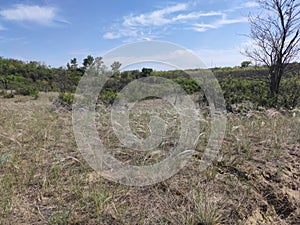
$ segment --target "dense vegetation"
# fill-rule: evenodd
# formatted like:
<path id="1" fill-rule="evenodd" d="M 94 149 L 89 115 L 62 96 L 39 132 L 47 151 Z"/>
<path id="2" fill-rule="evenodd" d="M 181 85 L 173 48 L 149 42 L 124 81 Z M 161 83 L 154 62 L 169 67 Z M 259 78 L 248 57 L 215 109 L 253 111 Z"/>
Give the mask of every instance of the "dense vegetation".
<path id="1" fill-rule="evenodd" d="M 300 63 L 289 64 L 285 76 L 281 83 L 279 96 L 275 104 L 273 99 L 269 96 L 267 77 L 268 71 L 266 67 L 250 67 L 242 63 L 242 67 L 228 68 L 216 68 L 212 69 L 219 82 L 223 92 L 226 102 L 227 109 L 231 112 L 234 108 L 245 107 L 240 103 L 249 103 L 252 108 L 266 107 L 267 108 L 272 107 L 292 109 L 300 105 Z M 37 62 L 24 62 L 13 59 L 0 58 L 0 82 L 1 94 L 5 97 L 12 97 L 16 94 L 29 95 L 37 99 L 39 91 L 48 92 L 60 92 L 60 103 L 70 105 L 73 95 L 69 94 L 75 92 L 77 84 L 87 69 L 94 61 L 93 56 L 88 56 L 83 62 L 82 66 L 78 66 L 76 58 L 72 59 L 66 68 L 52 68 Z M 177 70 L 173 71 L 154 71 L 149 68 L 145 68 L 140 71 L 138 70 L 119 72 L 120 63 L 116 62 L 111 66 L 114 74 L 105 85 L 100 94 L 99 99 L 106 104 L 111 104 L 118 95 L 118 92 L 129 83 L 134 80 L 142 77 L 157 76 L 173 80 L 181 86 L 188 94 L 201 93 L 200 87 L 186 72 Z M 198 95 L 203 97 L 198 101 L 206 101 L 205 97 L 203 94 Z M 194 70 L 191 73 L 198 71 Z"/>

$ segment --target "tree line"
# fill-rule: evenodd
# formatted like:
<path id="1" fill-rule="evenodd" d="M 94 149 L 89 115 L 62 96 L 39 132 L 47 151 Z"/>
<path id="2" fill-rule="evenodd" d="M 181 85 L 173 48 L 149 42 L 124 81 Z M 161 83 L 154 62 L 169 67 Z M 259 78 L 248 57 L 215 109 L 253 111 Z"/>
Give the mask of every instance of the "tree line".
<path id="1" fill-rule="evenodd" d="M 11 97 L 15 94 L 29 95 L 37 97 L 39 91 L 48 92 L 60 92 L 61 103 L 72 104 L 72 97 L 81 78 L 89 67 L 96 61 L 101 63 L 102 57 L 95 58 L 92 56 L 87 56 L 80 65 L 75 57 L 68 62 L 66 67 L 52 68 L 41 63 L 35 62 L 25 62 L 13 59 L 6 59 L 0 56 L 0 93 L 5 97 Z M 222 68 L 213 68 L 212 70 L 219 82 L 225 98 L 228 110 L 232 111 L 234 105 L 238 105 L 246 102 L 251 102 L 255 108 L 264 107 L 290 108 L 300 107 L 300 63 L 288 63 L 284 78 L 281 83 L 276 104 L 269 93 L 267 76 L 268 74 L 268 67 L 264 66 L 258 66 L 246 67 L 242 66 L 233 68 L 228 67 Z M 187 94 L 199 94 L 200 102 L 205 102 L 205 96 L 198 84 L 191 78 L 186 71 L 177 70 L 167 71 L 155 71 L 150 68 L 144 68 L 140 70 L 124 71 L 120 72 L 121 63 L 115 61 L 110 68 L 113 73 L 112 77 L 107 81 L 99 96 L 99 100 L 106 104 L 112 104 L 117 97 L 118 99 L 118 93 L 128 84 L 136 79 L 152 76 L 158 76 L 173 80 L 185 90 Z M 193 74 L 198 70 L 192 70 Z"/>

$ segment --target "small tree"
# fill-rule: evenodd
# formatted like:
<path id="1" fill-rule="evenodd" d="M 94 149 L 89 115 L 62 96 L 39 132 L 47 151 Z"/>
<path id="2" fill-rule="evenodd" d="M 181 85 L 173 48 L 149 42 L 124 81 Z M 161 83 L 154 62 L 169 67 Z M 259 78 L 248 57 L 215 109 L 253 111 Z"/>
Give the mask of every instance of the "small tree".
<path id="1" fill-rule="evenodd" d="M 114 73 L 119 73 L 119 70 L 122 64 L 118 61 L 114 61 L 111 66 L 113 73 L 116 74 Z"/>
<path id="2" fill-rule="evenodd" d="M 251 61 L 244 61 L 241 63 L 241 67 L 244 68 L 249 67 L 249 66 L 251 63 Z"/>
<path id="3" fill-rule="evenodd" d="M 299 42 L 300 44 L 300 9 L 300 3 L 294 0 L 258 0 L 259 5 L 264 11 L 264 12 L 255 17 L 251 16 L 249 18 L 251 26 L 251 29 L 249 37 L 253 40 L 253 48 L 245 50 L 245 54 L 250 58 L 259 63 L 265 64 L 269 70 L 268 77 L 270 98 L 271 97 L 275 100 L 274 105 L 276 104 L 279 91 L 279 87 L 281 79 L 285 71 L 287 64 L 296 58 L 300 50 Z"/>
<path id="4" fill-rule="evenodd" d="M 85 69 L 86 68 L 91 65 L 93 64 L 94 60 L 94 58 L 90 55 L 88 55 L 87 58 L 86 57 L 83 61 L 83 65 Z"/>
<path id="5" fill-rule="evenodd" d="M 142 68 L 142 72 L 141 73 L 142 77 L 146 77 L 150 76 L 150 75 L 153 71 L 153 69 L 151 68 Z"/>
<path id="6" fill-rule="evenodd" d="M 100 55 L 99 57 L 96 57 L 94 61 L 95 64 L 97 64 L 97 66 L 101 67 L 103 63 L 103 59 Z"/>
<path id="7" fill-rule="evenodd" d="M 74 58 L 70 60 L 70 63 L 67 63 L 67 66 L 68 70 L 76 70 L 78 67 L 77 59 L 75 58 Z"/>

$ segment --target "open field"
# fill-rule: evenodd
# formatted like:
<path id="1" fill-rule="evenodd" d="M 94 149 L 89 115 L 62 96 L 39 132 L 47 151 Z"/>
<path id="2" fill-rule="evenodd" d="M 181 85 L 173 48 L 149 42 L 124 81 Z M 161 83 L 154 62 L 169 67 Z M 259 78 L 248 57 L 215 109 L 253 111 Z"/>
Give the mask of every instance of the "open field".
<path id="1" fill-rule="evenodd" d="M 77 149 L 72 126 L 72 113 L 56 109 L 52 104 L 55 93 L 40 93 L 40 97 L 36 101 L 30 97 L 20 96 L 10 99 L 0 98 L 0 224 L 192 224 L 258 224 L 300 224 L 300 115 L 285 111 L 266 110 L 235 114 L 228 114 L 227 133 L 218 159 L 205 171 L 199 173 L 199 159 L 204 149 L 209 131 L 209 117 L 203 117 L 201 127 L 202 136 L 197 147 L 197 152 L 187 166 L 176 175 L 165 181 L 152 186 L 140 187 L 130 187 L 108 181 L 100 176 L 90 168 Z M 147 156 L 128 151 L 119 151 L 119 144 L 109 126 L 107 108 L 99 106 L 99 134 L 106 146 L 113 148 L 117 159 L 139 165 L 149 163 Z M 140 136 L 147 135 L 147 117 L 133 118 L 131 125 Z M 151 159 L 150 164 L 166 156 L 171 143 L 166 141 L 166 145 L 162 146 L 161 153 Z M 177 126 L 168 114 L 170 127 Z M 147 103 L 160 106 L 151 100 Z"/>

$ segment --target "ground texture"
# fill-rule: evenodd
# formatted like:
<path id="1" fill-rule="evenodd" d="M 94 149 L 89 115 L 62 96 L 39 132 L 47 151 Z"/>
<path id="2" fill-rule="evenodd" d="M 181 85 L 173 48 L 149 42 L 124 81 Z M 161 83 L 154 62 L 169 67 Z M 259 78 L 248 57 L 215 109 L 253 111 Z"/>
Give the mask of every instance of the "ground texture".
<path id="1" fill-rule="evenodd" d="M 291 112 L 271 110 L 252 111 L 236 114 L 228 114 L 227 132 L 218 158 L 204 171 L 199 171 L 199 165 L 209 134 L 209 115 L 204 113 L 201 117 L 201 134 L 195 155 L 181 171 L 166 181 L 151 186 L 141 187 L 130 187 L 109 181 L 103 178 L 90 168 L 77 149 L 72 127 L 72 113 L 55 107 L 52 103 L 57 94 L 41 94 L 37 100 L 18 96 L 12 99 L 0 99 L 0 224 L 199 224 L 300 224 L 300 116 Z M 155 154 L 149 155 L 122 149 L 110 126 L 109 119 L 109 108 L 99 105 L 98 110 L 98 128 L 99 136 L 107 148 L 112 148 L 115 157 L 124 162 L 138 165 L 155 163 L 168 155 L 171 148 L 176 142 L 171 139 L 176 137 L 177 116 L 171 117 L 172 112 L 157 100 L 150 100 L 136 107 L 158 110 L 168 120 L 170 138 L 165 140 Z M 136 117 L 132 116 L 131 128 L 141 137 L 147 137 L 149 118 L 142 113 Z"/>

